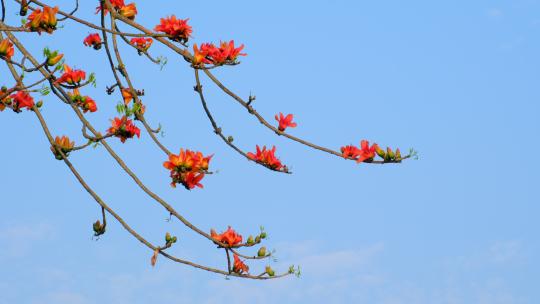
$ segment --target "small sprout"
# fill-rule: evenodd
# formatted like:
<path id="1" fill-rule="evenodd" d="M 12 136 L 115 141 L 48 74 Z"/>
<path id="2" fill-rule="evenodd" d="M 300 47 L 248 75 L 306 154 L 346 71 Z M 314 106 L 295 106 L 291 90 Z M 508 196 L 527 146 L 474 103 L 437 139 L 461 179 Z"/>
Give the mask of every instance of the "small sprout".
<path id="1" fill-rule="evenodd" d="M 294 265 L 291 265 L 288 270 L 288 273 L 291 274 L 295 273 L 295 270 Z"/>

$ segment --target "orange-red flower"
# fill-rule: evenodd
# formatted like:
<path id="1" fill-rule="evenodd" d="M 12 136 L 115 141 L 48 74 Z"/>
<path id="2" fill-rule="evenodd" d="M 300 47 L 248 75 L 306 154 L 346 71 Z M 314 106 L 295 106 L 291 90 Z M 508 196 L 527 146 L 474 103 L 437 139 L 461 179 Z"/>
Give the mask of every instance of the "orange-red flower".
<path id="1" fill-rule="evenodd" d="M 113 8 L 115 9 L 119 9 L 124 6 L 125 6 L 124 0 L 110 0 L 110 2 Z M 96 14 L 100 12 L 103 8 L 105 13 L 105 15 L 108 11 L 105 7 L 100 4 L 100 6 L 96 7 Z"/>
<path id="2" fill-rule="evenodd" d="M 241 260 L 237 254 L 234 254 L 233 272 L 240 274 L 249 272 L 249 267 Z"/>
<path id="3" fill-rule="evenodd" d="M 345 158 L 349 158 L 356 159 L 359 157 L 360 151 L 357 147 L 352 145 L 348 145 L 348 146 L 341 147 L 342 156 Z"/>
<path id="4" fill-rule="evenodd" d="M 239 234 L 229 226 L 227 230 L 221 234 L 217 234 L 215 230 L 213 229 L 212 228 L 210 234 L 213 239 L 217 241 L 225 244 L 231 247 L 235 246 L 241 243 L 243 239 L 241 235 Z"/>
<path id="5" fill-rule="evenodd" d="M 137 14 L 138 13 L 137 10 L 135 3 L 130 3 L 130 4 L 122 6 L 119 10 L 119 13 L 123 16 L 131 20 L 135 19 L 135 17 Z"/>
<path id="6" fill-rule="evenodd" d="M 177 19 L 175 15 L 165 18 L 160 18 L 160 24 L 153 29 L 158 32 L 162 32 L 170 36 L 169 38 L 174 41 L 183 42 L 187 42 L 192 32 L 192 27 L 189 25 L 187 23 L 189 19 Z"/>
<path id="7" fill-rule="evenodd" d="M 25 26 L 31 30 L 40 33 L 44 31 L 50 34 L 56 29 L 57 24 L 57 20 L 56 13 L 60 10 L 57 6 L 53 8 L 44 5 L 43 10 L 39 9 L 35 9 L 28 17 L 28 21 Z"/>
<path id="8" fill-rule="evenodd" d="M 279 116 L 276 113 L 275 118 L 277 122 L 278 120 L 279 125 L 278 129 L 283 132 L 288 127 L 289 127 L 293 128 L 297 126 L 297 124 L 293 122 L 292 123 L 293 118 L 293 114 L 289 114 L 285 116 L 280 111 Z"/>
<path id="9" fill-rule="evenodd" d="M 231 64 L 236 62 L 238 56 L 247 56 L 243 53 L 240 53 L 244 46 L 244 44 L 237 48 L 234 47 L 234 41 L 232 40 L 228 42 L 221 42 L 219 48 L 211 43 L 204 43 L 200 45 L 200 50 L 195 43 L 194 48 L 194 57 L 192 62 L 195 67 L 202 64 L 212 64 L 216 65 Z"/>
<path id="10" fill-rule="evenodd" d="M 7 92 L 8 91 L 6 87 L 4 87 L 4 86 L 0 88 L 0 97 L 1 95 L 0 102 L 0 112 L 1 112 L 5 109 L 7 104 L 11 104 L 11 99 Z"/>
<path id="11" fill-rule="evenodd" d="M 56 136 L 55 139 L 55 143 L 62 152 L 67 156 L 69 152 L 73 149 L 75 143 L 72 141 L 70 141 L 69 137 L 65 136 L 60 137 Z M 52 146 L 51 145 L 50 149 L 57 159 L 62 159 L 62 155 Z"/>
<path id="12" fill-rule="evenodd" d="M 378 147 L 378 146 L 375 142 L 370 148 L 368 140 L 362 140 L 360 149 L 359 153 L 359 157 L 357 161 L 358 163 L 363 162 L 367 160 L 372 160 L 375 156 L 376 151 Z"/>
<path id="13" fill-rule="evenodd" d="M 69 85 L 77 85 L 83 80 L 86 78 L 86 74 L 84 71 L 80 70 L 72 70 L 68 65 L 64 65 L 64 72 L 62 76 L 56 80 L 56 83 L 65 83 Z"/>
<path id="14" fill-rule="evenodd" d="M 250 152 L 246 154 L 249 158 L 253 160 L 263 164 L 268 167 L 274 170 L 280 170 L 286 168 L 281 162 L 275 155 L 276 148 L 274 145 L 271 150 L 267 150 L 266 146 L 263 146 L 262 151 L 257 144 L 255 154 Z"/>
<path id="15" fill-rule="evenodd" d="M 163 163 L 163 166 L 170 171 L 170 176 L 172 179 L 171 186 L 175 188 L 177 183 L 182 184 L 186 189 L 190 190 L 196 187 L 203 188 L 203 186 L 200 182 L 204 177 L 208 169 L 209 163 L 212 157 L 212 155 L 206 157 L 200 152 L 195 152 L 188 149 L 180 149 L 180 153 L 178 155 L 172 154 L 169 155 L 169 160 Z"/>
<path id="16" fill-rule="evenodd" d="M 108 129 L 108 133 L 119 138 L 123 144 L 128 138 L 133 138 L 136 134 L 140 139 L 140 129 L 134 125 L 132 121 L 125 116 L 121 118 L 115 118 L 112 122 L 112 126 Z"/>
<path id="17" fill-rule="evenodd" d="M 85 46 L 92 47 L 96 50 L 98 50 L 101 48 L 102 42 L 100 35 L 97 33 L 96 33 L 88 35 L 84 40 L 83 43 Z"/>
<path id="18" fill-rule="evenodd" d="M 29 95 L 27 91 L 18 91 L 17 93 L 10 95 L 11 100 L 12 98 L 13 108 L 16 112 L 17 111 L 23 108 L 31 109 L 34 105 L 34 99 Z"/>
<path id="19" fill-rule="evenodd" d="M 152 38 L 136 37 L 138 38 L 133 38 L 130 40 L 130 44 L 134 45 L 134 46 L 143 51 L 147 51 L 152 44 L 153 43 L 153 39 Z"/>
<path id="20" fill-rule="evenodd" d="M 3 57 L 9 59 L 7 60 L 11 60 L 11 58 L 14 54 L 14 50 L 12 42 L 8 39 L 2 39 L 4 40 L 0 40 L 0 57 Z"/>
<path id="21" fill-rule="evenodd" d="M 96 103 L 91 97 L 87 96 L 82 96 L 79 91 L 78 89 L 74 89 L 72 93 L 67 93 L 70 97 L 72 102 L 76 105 L 80 107 L 83 111 L 85 113 L 89 111 L 92 112 L 96 112 L 97 110 L 97 105 Z"/>
<path id="22" fill-rule="evenodd" d="M 124 100 L 125 105 L 128 105 L 134 98 L 130 88 L 125 88 L 121 90 L 121 93 Z"/>

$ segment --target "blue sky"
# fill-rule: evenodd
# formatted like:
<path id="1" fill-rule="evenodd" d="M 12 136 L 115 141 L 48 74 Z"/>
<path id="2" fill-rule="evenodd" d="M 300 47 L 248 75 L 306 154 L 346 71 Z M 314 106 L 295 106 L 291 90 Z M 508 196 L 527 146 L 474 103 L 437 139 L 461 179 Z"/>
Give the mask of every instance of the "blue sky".
<path id="1" fill-rule="evenodd" d="M 170 59 L 162 71 L 124 47 L 128 66 L 137 87 L 146 89 L 147 120 L 164 125 L 164 143 L 175 152 L 182 147 L 215 154 L 211 167 L 220 173 L 204 178 L 205 190 L 171 189 L 167 171 L 161 167 L 164 157 L 144 133 L 139 140 L 112 143 L 142 180 L 203 229 L 232 227 L 247 236 L 263 224 L 270 236 L 266 247 L 277 249 L 275 268 L 285 270 L 291 264 L 302 265 L 302 277 L 267 282 L 228 279 L 160 259 L 154 269 L 149 264 L 151 253 L 112 220 L 107 233 L 98 241 L 91 240 L 91 223 L 99 218 L 100 210 L 62 163 L 55 160 L 33 114 L 1 112 L 0 129 L 3 150 L 0 237 L 0 303 L 144 303 L 162 301 L 173 303 L 505 303 L 538 303 L 540 299 L 535 283 L 540 269 L 538 172 L 540 73 L 540 1 L 525 0 L 503 1 L 383 1 L 274 1 L 264 4 L 243 0 L 232 3 L 206 2 L 137 1 L 140 22 L 152 28 L 161 17 L 172 13 L 191 20 L 195 43 L 233 39 L 246 45 L 247 54 L 241 65 L 215 72 L 241 96 L 256 95 L 255 108 L 270 120 L 276 112 L 294 113 L 298 126 L 291 133 L 335 149 L 365 139 L 405 150 L 412 147 L 420 152 L 420 160 L 385 166 L 357 165 L 276 137 L 204 78 L 209 104 L 225 133 L 234 135 L 236 144 L 249 151 L 257 144 L 278 146 L 277 155 L 292 168 L 294 175 L 275 174 L 242 159 L 215 137 L 193 90 L 194 78 L 186 63 L 162 47 L 152 46 L 154 53 Z M 166 213 L 134 186 L 102 148 L 72 154 L 71 159 L 102 197 L 132 225 L 153 242 L 160 242 L 165 232 L 173 232 L 181 239 L 170 252 L 209 265 L 222 266 L 224 255 L 175 221 L 165 222 Z M 98 89 L 84 89 L 98 102 L 99 112 L 86 116 L 103 131 L 107 128 L 119 96 L 107 96 L 102 89 L 113 80 L 104 63 L 106 54 L 82 47 L 82 40 L 91 30 L 70 24 L 52 36 L 18 34 L 38 55 L 42 47 L 61 48 L 70 64 L 96 73 Z M 55 134 L 66 134 L 81 141 L 79 124 L 63 104 L 46 97 L 43 112 Z M 97 22 L 92 1 L 83 1 L 80 16 Z M 64 10 L 71 8 L 71 1 L 57 1 Z M 251 264 L 256 273 L 265 264 Z M 9 21 L 16 23 L 20 17 L 11 15 Z M 0 82 L 12 84 L 2 76 Z"/>

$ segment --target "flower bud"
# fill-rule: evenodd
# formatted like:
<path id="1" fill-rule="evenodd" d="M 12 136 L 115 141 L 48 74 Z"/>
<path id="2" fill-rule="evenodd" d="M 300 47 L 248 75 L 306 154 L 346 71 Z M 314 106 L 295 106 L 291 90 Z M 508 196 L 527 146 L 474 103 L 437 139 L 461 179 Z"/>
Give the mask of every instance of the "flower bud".
<path id="1" fill-rule="evenodd" d="M 36 108 L 41 108 L 43 105 L 43 101 L 41 100 L 39 101 L 38 101 L 36 105 L 38 107 Z"/>
<path id="2" fill-rule="evenodd" d="M 386 155 L 383 149 L 381 149 L 377 144 L 376 148 L 376 152 L 378 156 L 384 159 L 385 159 Z"/>
<path id="3" fill-rule="evenodd" d="M 260 237 L 263 239 L 265 239 L 267 236 L 266 232 L 262 231 L 264 232 L 261 232 Z"/>
<path id="4" fill-rule="evenodd" d="M 26 16 L 28 9 L 28 5 L 27 0 L 22 0 L 21 2 L 20 13 L 19 11 L 20 16 Z"/>
<path id="5" fill-rule="evenodd" d="M 266 273 L 271 277 L 275 276 L 275 272 L 270 266 L 266 266 L 265 269 Z"/>
<path id="6" fill-rule="evenodd" d="M 247 240 L 247 244 L 249 245 L 253 245 L 254 243 L 254 239 L 252 235 L 250 235 Z"/>
<path id="7" fill-rule="evenodd" d="M 171 239 L 172 244 L 173 243 L 176 243 L 177 241 L 177 237 L 175 236 L 174 235 Z"/>
<path id="8" fill-rule="evenodd" d="M 387 151 L 388 159 L 391 160 L 395 159 L 395 155 L 391 148 L 389 147 L 387 147 Z"/>
<path id="9" fill-rule="evenodd" d="M 171 237 L 170 233 L 168 231 L 165 236 L 165 239 L 166 243 L 170 243 L 172 238 Z"/>
<path id="10" fill-rule="evenodd" d="M 401 161 L 402 158 L 401 153 L 399 148 L 397 148 L 395 152 L 395 157 L 397 161 Z"/>
<path id="11" fill-rule="evenodd" d="M 262 246 L 264 247 L 261 247 L 258 251 L 257 255 L 259 256 L 257 257 L 262 257 L 266 256 L 266 247 Z"/>
<path id="12" fill-rule="evenodd" d="M 53 66 L 57 64 L 63 57 L 63 54 L 58 54 L 58 51 L 56 51 L 49 54 L 47 60 L 47 65 L 49 66 Z"/>
<path id="13" fill-rule="evenodd" d="M 255 242 L 255 243 L 259 243 L 261 241 L 261 237 L 258 235 L 257 237 L 256 235 Z"/>

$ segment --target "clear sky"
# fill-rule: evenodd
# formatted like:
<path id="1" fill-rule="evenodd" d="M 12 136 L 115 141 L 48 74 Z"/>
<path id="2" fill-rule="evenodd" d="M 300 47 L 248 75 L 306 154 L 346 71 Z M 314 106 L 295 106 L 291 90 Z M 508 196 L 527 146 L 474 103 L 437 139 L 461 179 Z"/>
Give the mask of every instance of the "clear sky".
<path id="1" fill-rule="evenodd" d="M 194 76 L 187 63 L 162 47 L 152 46 L 154 54 L 168 57 L 169 62 L 162 71 L 123 47 L 136 87 L 146 89 L 147 118 L 153 125 L 162 124 L 165 132 L 164 143 L 175 152 L 182 147 L 215 154 L 211 168 L 220 172 L 204 179 L 205 190 L 188 191 L 170 188 L 168 172 L 162 166 L 164 156 L 143 132 L 140 140 L 110 141 L 142 179 L 200 228 L 224 230 L 228 224 L 246 236 L 264 226 L 269 233 L 268 248 L 275 248 L 278 260 L 272 267 L 285 271 L 290 264 L 301 264 L 302 276 L 267 282 L 231 279 L 179 265 L 161 258 L 154 269 L 149 264 L 151 253 L 111 219 L 107 233 L 98 241 L 92 240 L 92 223 L 101 216 L 98 206 L 76 181 L 62 162 L 55 161 L 33 113 L 0 112 L 1 158 L 0 303 L 245 303 L 352 303 L 389 304 L 540 303 L 537 280 L 540 273 L 539 199 L 540 63 L 540 0 L 491 1 L 244 1 L 154 1 L 137 1 L 140 22 L 152 28 L 161 17 L 173 13 L 189 20 L 194 29 L 193 42 L 228 40 L 244 43 L 247 54 L 240 65 L 215 72 L 241 96 L 256 95 L 255 107 L 270 120 L 276 112 L 294 113 L 298 126 L 291 133 L 335 149 L 365 139 L 407 151 L 411 146 L 420 152 L 420 159 L 397 165 L 358 165 L 275 136 L 204 78 L 210 106 L 225 133 L 234 135 L 237 145 L 251 151 L 256 144 L 277 145 L 277 155 L 294 170 L 292 175 L 276 174 L 243 159 L 215 137 L 193 90 Z M 176 221 L 166 222 L 167 214 L 135 186 L 101 147 L 84 153 L 73 153 L 71 159 L 97 191 L 134 227 L 152 242 L 160 242 L 167 230 L 180 237 L 172 253 L 206 264 L 223 267 L 224 255 Z M 70 64 L 96 73 L 98 89 L 84 89 L 98 102 L 99 112 L 86 116 L 103 131 L 107 128 L 119 96 L 107 96 L 102 89 L 113 81 L 105 63 L 105 53 L 82 47 L 82 39 L 93 31 L 69 22 L 53 36 L 18 34 L 37 54 L 42 47 L 61 48 Z M 67 134 L 81 142 L 80 127 L 70 111 L 56 100 L 46 97 L 43 112 L 56 135 Z M 80 16 L 98 22 L 93 12 L 97 1 L 82 1 Z M 7 70 L 1 67 L 0 83 L 12 85 L 5 77 Z M 66 11 L 72 7 L 71 1 L 55 1 Z M 10 14 L 9 21 L 16 25 L 21 17 Z M 250 263 L 255 273 L 265 264 Z M 17 9 L 8 1 L 11 12 Z"/>

